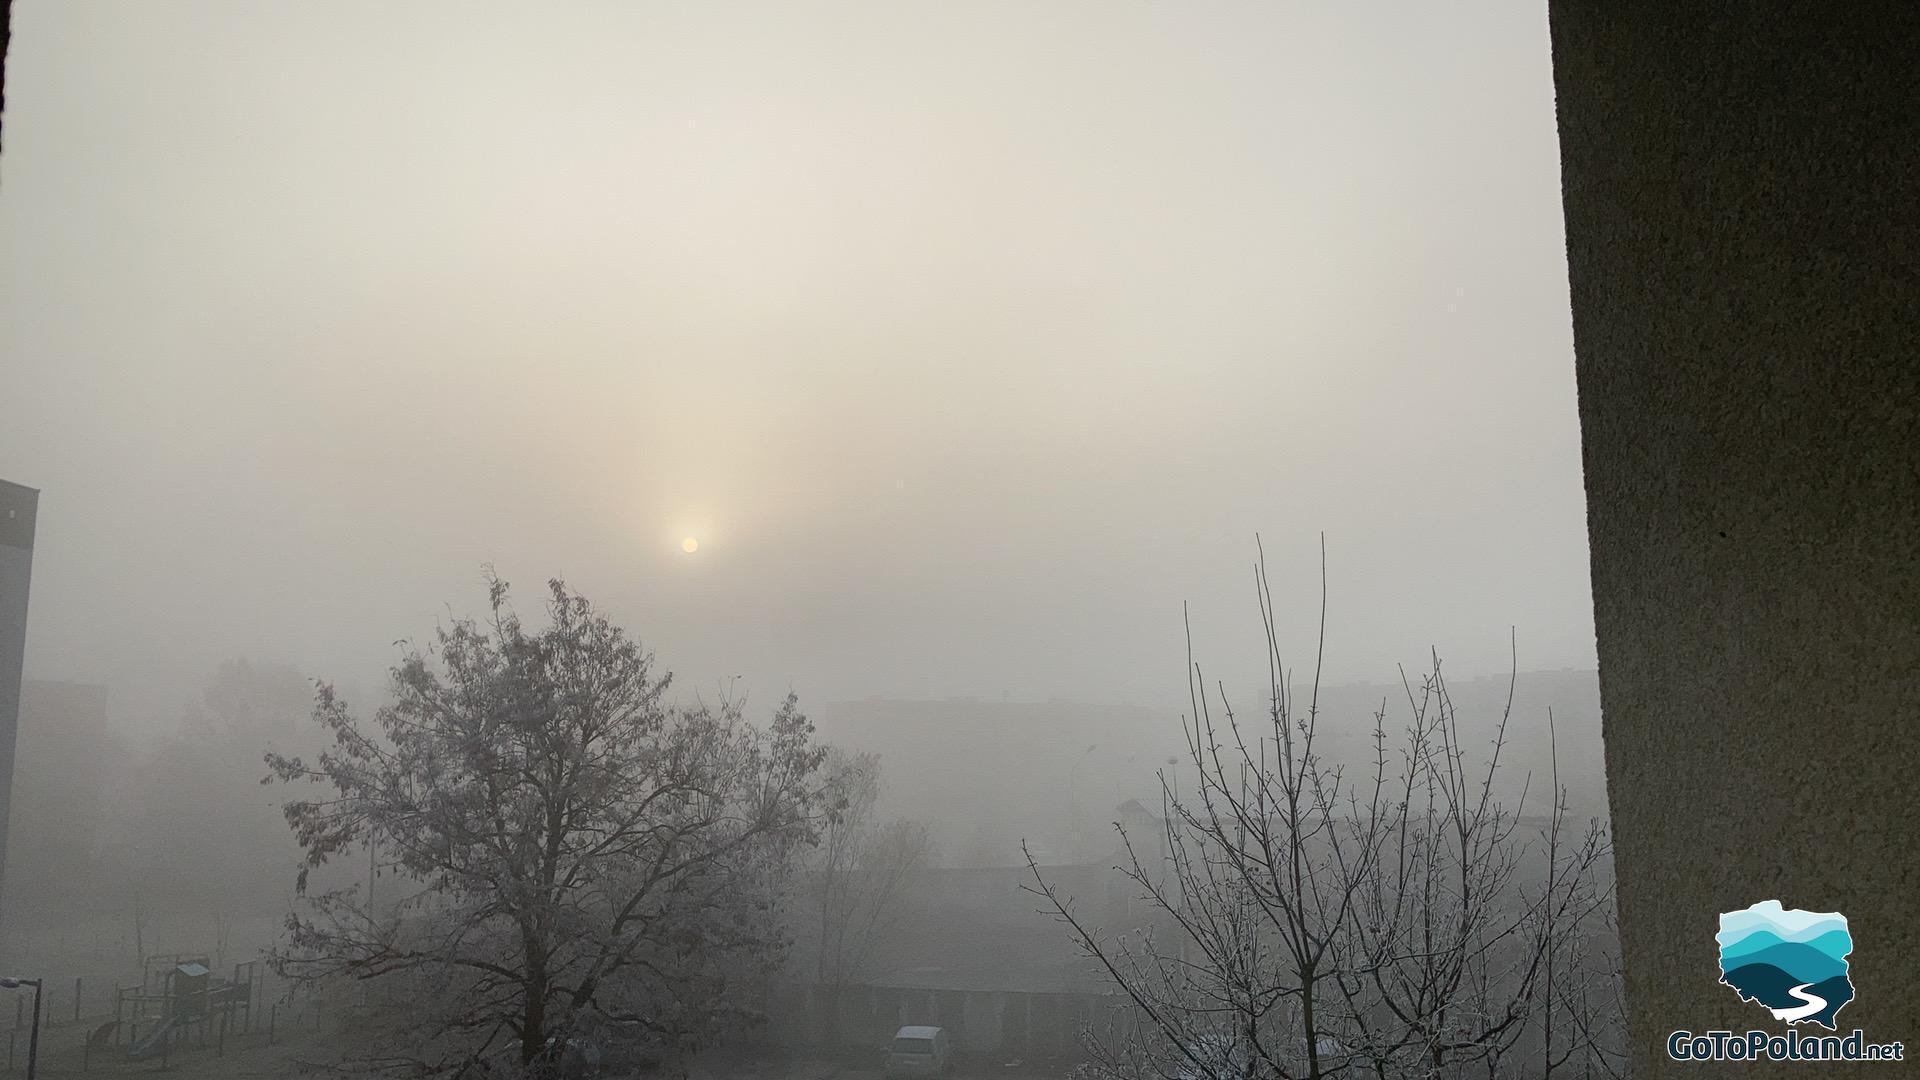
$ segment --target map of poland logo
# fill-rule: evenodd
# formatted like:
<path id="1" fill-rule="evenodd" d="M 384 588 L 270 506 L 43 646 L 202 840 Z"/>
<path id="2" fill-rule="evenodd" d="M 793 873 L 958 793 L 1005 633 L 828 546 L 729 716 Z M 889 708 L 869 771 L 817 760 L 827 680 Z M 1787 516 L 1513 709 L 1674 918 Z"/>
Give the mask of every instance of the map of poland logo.
<path id="1" fill-rule="evenodd" d="M 1836 1013 L 1856 995 L 1849 977 L 1847 957 L 1853 949 L 1846 917 L 1839 913 L 1784 909 L 1778 900 L 1765 900 L 1742 910 L 1719 915 L 1720 982 L 1735 989 L 1743 1001 L 1751 1001 L 1769 1010 L 1774 1018 L 1793 1024 L 1811 1022 L 1836 1031 Z"/>

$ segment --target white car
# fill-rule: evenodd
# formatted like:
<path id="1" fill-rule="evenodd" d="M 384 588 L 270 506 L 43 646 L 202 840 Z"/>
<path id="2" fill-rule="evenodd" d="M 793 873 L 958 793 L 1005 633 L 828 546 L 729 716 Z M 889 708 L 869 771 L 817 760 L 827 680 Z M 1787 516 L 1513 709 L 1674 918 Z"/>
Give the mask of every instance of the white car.
<path id="1" fill-rule="evenodd" d="M 1239 1080 L 1264 1075 L 1252 1046 L 1231 1035 L 1212 1034 L 1200 1036 L 1186 1046 L 1186 1053 L 1181 1054 L 1176 1064 L 1178 1080 Z M 1346 1052 L 1343 1044 L 1332 1036 L 1322 1035 L 1317 1041 L 1322 1064 Z M 1293 1050 L 1297 1060 L 1291 1064 L 1305 1064 L 1307 1057 L 1304 1040 L 1298 1040 Z"/>
<path id="2" fill-rule="evenodd" d="M 889 1078 L 946 1076 L 951 1068 L 951 1046 L 944 1028 L 931 1026 L 906 1026 L 898 1029 L 885 1060 L 885 1073 Z"/>
<path id="3" fill-rule="evenodd" d="M 1253 1055 L 1250 1049 L 1233 1037 L 1224 1035 L 1203 1035 L 1188 1044 L 1178 1060 L 1177 1080 L 1235 1080 L 1253 1075 L 1252 1062 Z"/>

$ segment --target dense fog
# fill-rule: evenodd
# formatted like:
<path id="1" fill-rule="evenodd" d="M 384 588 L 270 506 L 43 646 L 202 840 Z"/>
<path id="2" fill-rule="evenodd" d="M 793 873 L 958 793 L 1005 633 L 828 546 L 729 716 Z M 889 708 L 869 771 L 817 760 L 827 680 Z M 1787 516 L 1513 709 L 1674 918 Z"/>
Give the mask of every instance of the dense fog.
<path id="1" fill-rule="evenodd" d="M 626 687 L 666 732 L 700 727 L 770 778 L 792 753 L 796 813 L 738 873 L 783 914 L 751 966 L 701 974 L 700 993 L 770 979 L 725 1022 L 779 1047 L 884 1047 L 898 993 L 1063 995 L 1112 993 L 1045 890 L 1062 881 L 1126 935 L 1153 924 L 1124 873 L 1131 841 L 1168 833 L 1155 858 L 1178 864 L 1174 825 L 1208 790 L 1210 746 L 1188 725 L 1234 708 L 1260 771 L 1311 715 L 1311 767 L 1353 778 L 1459 759 L 1498 804 L 1526 882 L 1558 879 L 1544 838 L 1607 816 L 1545 12 L 1344 6 L 878 5 L 255 5 L 21 4 L 13 14 L 0 205 L 0 478 L 40 489 L 1 914 L 0 960 L 46 970 L 89 1016 L 163 957 L 204 958 L 216 978 L 301 939 L 286 919 L 322 889 L 354 888 L 368 925 L 420 933 L 405 905 L 432 875 L 399 864 L 405 827 L 368 814 L 298 896 L 298 811 L 344 781 L 299 775 L 352 741 L 338 724 L 412 723 L 460 697 L 406 668 L 416 648 L 431 672 L 459 647 L 435 636 L 476 625 L 509 657 L 517 639 L 488 620 L 496 579 L 531 633 L 548 625 L 547 581 L 559 578 L 653 659 Z M 418 1029 L 421 987 L 395 992 L 355 971 L 381 1039 Z M 1072 1064 L 1095 1043 L 1028 1018 L 1015 1059 Z M 1394 813 L 1389 798 L 1314 834 L 1335 847 Z M 1006 1023 L 959 1025 L 960 1054 L 1016 1045 Z M 780 740 L 792 693 L 818 762 Z M 1443 707 L 1442 751 L 1396 754 Z M 1245 798 L 1248 765 L 1225 764 L 1212 779 Z M 276 962 L 273 992 L 296 995 L 303 970 Z M 1605 894 L 1604 844 L 1580 868 Z M 302 1017 L 345 983 L 315 979 Z M 1194 843 L 1244 846 L 1248 824 L 1208 837 Z M 709 1049 L 714 1029 L 673 1037 Z"/>

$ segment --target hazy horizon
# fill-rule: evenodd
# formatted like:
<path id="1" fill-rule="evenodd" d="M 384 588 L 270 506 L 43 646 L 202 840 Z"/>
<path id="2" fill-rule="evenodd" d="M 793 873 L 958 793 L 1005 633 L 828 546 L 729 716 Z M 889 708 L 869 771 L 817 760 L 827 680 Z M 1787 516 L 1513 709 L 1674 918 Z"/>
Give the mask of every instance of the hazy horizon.
<path id="1" fill-rule="evenodd" d="M 0 344 L 7 394 L 0 477 L 41 489 L 25 675 L 108 684 L 116 719 L 171 721 L 228 657 L 250 657 L 372 689 L 404 639 L 483 606 L 482 564 L 494 564 L 528 611 L 558 574 L 644 640 L 688 692 L 737 682 L 763 703 L 792 687 L 807 705 L 872 697 L 1177 704 L 1184 700 L 1182 604 L 1211 669 L 1258 676 L 1262 649 L 1249 568 L 1263 536 L 1290 661 L 1311 666 L 1322 531 L 1328 554 L 1327 679 L 1386 683 L 1436 649 L 1460 677 L 1506 672 L 1513 633 L 1521 671 L 1596 666 L 1545 9 L 1229 5 L 1202 11 L 1090 5 L 572 7 L 21 4 L 15 6 L 0 173 Z"/>

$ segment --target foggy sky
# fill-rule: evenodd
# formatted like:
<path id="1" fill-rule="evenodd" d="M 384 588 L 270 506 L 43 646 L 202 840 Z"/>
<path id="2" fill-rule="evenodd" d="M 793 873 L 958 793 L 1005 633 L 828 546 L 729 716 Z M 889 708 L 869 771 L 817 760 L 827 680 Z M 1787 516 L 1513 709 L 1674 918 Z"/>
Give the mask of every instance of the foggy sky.
<path id="1" fill-rule="evenodd" d="M 1198 648 L 1219 667 L 1257 669 L 1261 648 L 1248 568 L 1263 533 L 1292 656 L 1310 665 L 1321 531 L 1330 559 L 1329 676 L 1384 680 L 1437 645 L 1459 673 L 1504 671 L 1513 626 L 1523 669 L 1593 666 L 1592 626 L 1545 8 L 1539 5 L 694 4 L 62 3 L 15 4 L 0 202 L 0 477 L 42 488 L 27 675 L 111 683 L 116 717 L 171 720 L 225 657 L 248 656 L 372 686 L 401 639 L 481 607 L 480 564 L 493 562 L 530 607 L 544 578 L 561 573 L 652 646 L 690 692 L 733 678 L 763 702 L 792 687 L 809 703 L 868 695 L 1165 702 L 1184 699 L 1181 603 L 1191 602 Z"/>

